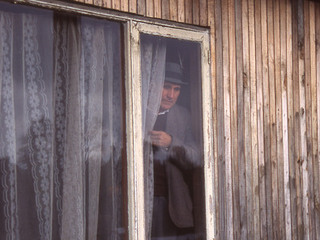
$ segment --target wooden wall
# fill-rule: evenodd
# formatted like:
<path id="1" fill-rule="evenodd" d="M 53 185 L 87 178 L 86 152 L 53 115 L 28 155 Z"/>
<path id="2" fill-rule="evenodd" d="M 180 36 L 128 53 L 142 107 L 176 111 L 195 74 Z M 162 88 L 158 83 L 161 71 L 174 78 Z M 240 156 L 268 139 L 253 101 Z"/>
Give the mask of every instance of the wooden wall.
<path id="1" fill-rule="evenodd" d="M 319 173 L 320 147 L 320 66 L 320 4 L 311 1 L 269 0 L 248 0 L 224 1 L 215 1 L 214 9 L 215 63 L 214 81 L 216 94 L 216 120 L 217 188 L 218 234 L 221 239 L 320 239 L 320 184 Z"/>
<path id="2" fill-rule="evenodd" d="M 191 24 L 211 27 L 213 106 L 214 114 L 216 178 L 217 239 L 320 239 L 320 79 L 320 2 L 305 0 L 84 0 L 86 3 L 155 18 L 159 18 Z"/>

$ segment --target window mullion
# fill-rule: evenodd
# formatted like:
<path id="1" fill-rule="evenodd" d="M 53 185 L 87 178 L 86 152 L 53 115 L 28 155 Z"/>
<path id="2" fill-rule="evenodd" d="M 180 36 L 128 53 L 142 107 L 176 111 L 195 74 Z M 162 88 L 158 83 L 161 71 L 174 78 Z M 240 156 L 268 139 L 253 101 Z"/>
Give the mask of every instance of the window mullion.
<path id="1" fill-rule="evenodd" d="M 213 140 L 213 131 L 212 124 L 213 120 L 212 115 L 212 94 L 211 89 L 210 66 L 210 59 L 209 38 L 207 34 L 202 43 L 202 50 L 201 48 L 202 55 L 201 60 L 202 70 L 202 88 L 203 122 L 204 151 L 204 167 L 205 189 L 206 229 L 207 239 L 209 240 L 214 239 L 215 233 L 215 213 L 214 188 L 214 163 Z"/>
<path id="2" fill-rule="evenodd" d="M 127 111 L 128 125 L 132 127 L 127 129 L 128 135 L 128 151 L 129 155 L 128 160 L 128 171 L 129 175 L 128 179 L 129 209 L 129 240 L 145 240 L 145 212 L 144 193 L 143 148 L 142 114 L 141 99 L 141 83 L 140 60 L 140 42 L 139 31 L 134 27 L 134 22 L 130 21 L 127 33 L 130 38 L 127 39 L 130 49 L 128 49 L 130 62 L 129 65 L 130 72 L 127 80 L 128 92 L 128 109 Z"/>

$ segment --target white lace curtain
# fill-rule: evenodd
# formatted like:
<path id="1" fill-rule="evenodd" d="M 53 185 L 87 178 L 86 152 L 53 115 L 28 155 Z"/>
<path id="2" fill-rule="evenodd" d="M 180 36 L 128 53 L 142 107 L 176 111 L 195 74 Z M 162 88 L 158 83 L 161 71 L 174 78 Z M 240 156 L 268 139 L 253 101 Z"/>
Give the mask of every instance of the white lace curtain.
<path id="1" fill-rule="evenodd" d="M 149 133 L 153 128 L 157 117 L 161 99 L 163 86 L 165 75 L 166 47 L 166 42 L 164 38 L 148 35 L 141 34 L 141 58 L 142 90 L 142 113 L 143 117 L 142 122 L 142 127 L 144 131 L 144 140 L 146 144 L 144 146 L 144 166 L 147 179 L 145 182 L 146 195 L 145 193 L 146 215 L 146 227 L 147 231 L 146 236 L 150 240 L 152 218 L 153 196 L 153 155 L 149 137 Z"/>
<path id="2" fill-rule="evenodd" d="M 119 39 L 119 24 L 85 18 L 56 15 L 49 11 L 33 11 L 28 13 L 4 11 L 0 10 L 0 231 L 1 239 L 27 240 L 68 239 L 122 239 L 122 199 L 121 178 L 122 124 L 121 81 Z"/>

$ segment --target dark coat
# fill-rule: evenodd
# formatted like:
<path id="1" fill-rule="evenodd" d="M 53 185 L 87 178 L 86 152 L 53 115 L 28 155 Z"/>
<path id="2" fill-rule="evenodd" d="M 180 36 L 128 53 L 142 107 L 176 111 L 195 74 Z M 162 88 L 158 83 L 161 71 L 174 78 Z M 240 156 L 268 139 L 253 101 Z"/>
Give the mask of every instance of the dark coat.
<path id="1" fill-rule="evenodd" d="M 171 219 L 176 226 L 181 228 L 192 227 L 194 226 L 193 217 L 193 205 L 189 187 L 188 186 L 183 175 L 185 172 L 201 165 L 201 161 L 200 157 L 198 144 L 194 140 L 191 127 L 191 121 L 189 112 L 184 108 L 177 105 L 174 105 L 170 110 L 167 117 L 166 132 L 172 136 L 172 142 L 170 146 L 167 150 L 168 156 L 165 166 L 168 183 L 168 190 L 169 212 Z"/>

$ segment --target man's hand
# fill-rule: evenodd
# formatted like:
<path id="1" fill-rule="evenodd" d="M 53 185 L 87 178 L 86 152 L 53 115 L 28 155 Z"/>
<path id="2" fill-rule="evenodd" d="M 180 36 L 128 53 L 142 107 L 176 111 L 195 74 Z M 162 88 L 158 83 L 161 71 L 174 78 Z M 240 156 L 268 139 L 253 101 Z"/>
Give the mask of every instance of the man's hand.
<path id="1" fill-rule="evenodd" d="M 172 141 L 172 137 L 168 134 L 166 132 L 160 131 L 150 131 L 150 135 L 151 139 L 153 145 L 161 147 L 169 147 Z"/>

